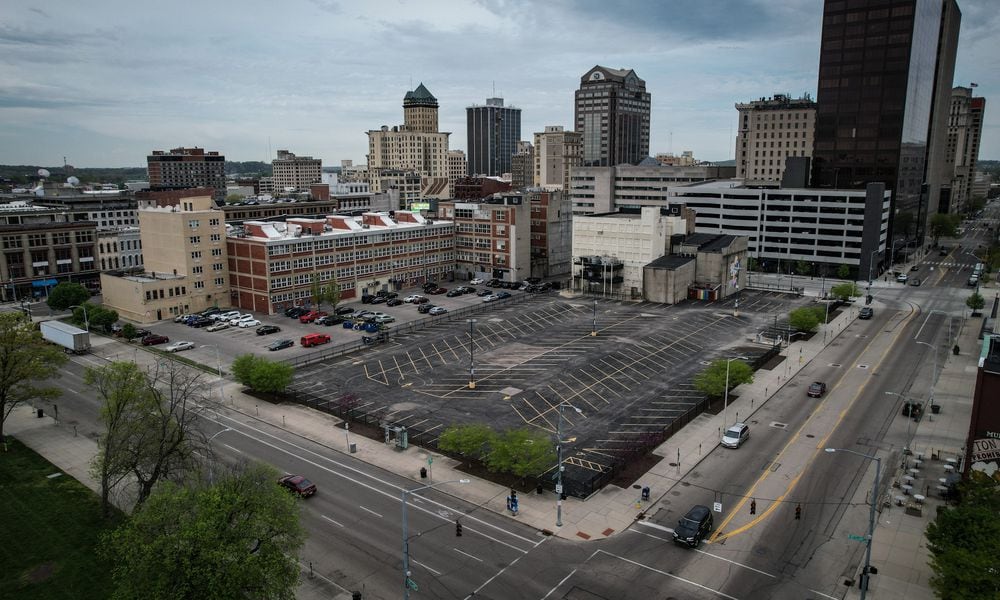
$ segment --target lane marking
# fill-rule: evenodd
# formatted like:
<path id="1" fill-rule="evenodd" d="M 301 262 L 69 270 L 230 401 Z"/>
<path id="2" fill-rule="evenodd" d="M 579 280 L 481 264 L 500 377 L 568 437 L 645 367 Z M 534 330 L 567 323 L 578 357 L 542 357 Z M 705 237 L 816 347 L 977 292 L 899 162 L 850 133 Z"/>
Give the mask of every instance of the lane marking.
<path id="1" fill-rule="evenodd" d="M 637 524 L 661 530 L 672 534 L 674 533 L 674 529 L 652 522 L 648 521 L 637 521 Z"/>
<path id="2" fill-rule="evenodd" d="M 571 572 L 558 583 L 544 596 L 543 596 L 541 600 L 545 600 L 547 598 L 557 589 L 561 586 L 571 577 L 577 572 L 577 569 L 573 569 Z"/>
<path id="3" fill-rule="evenodd" d="M 483 560 L 477 557 L 463 551 L 457 548 L 453 548 L 455 551 L 479 562 L 483 562 Z"/>
<path id="4" fill-rule="evenodd" d="M 411 563 L 420 566 L 436 575 L 441 576 L 442 573 L 432 568 L 427 565 L 415 560 L 411 558 L 409 561 Z"/>
<path id="5" fill-rule="evenodd" d="M 340 527 L 345 527 L 342 524 L 332 519 L 325 515 L 320 515 L 321 517 L 322 518 Z"/>
<path id="6" fill-rule="evenodd" d="M 638 562 L 603 550 L 597 550 L 594 554 L 602 553 L 630 564 L 668 577 L 682 582 L 730 600 L 738 600 L 737 598 L 693 581 L 673 574 Z"/>
<path id="7" fill-rule="evenodd" d="M 383 515 L 365 507 L 366 506 L 359 505 L 358 507 L 380 518 L 383 518 Z"/>
<path id="8" fill-rule="evenodd" d="M 807 588 L 809 592 L 816 594 L 825 598 L 827 598 L 830 600 L 841 600 L 839 598 L 825 594 L 815 590 Z"/>
<path id="9" fill-rule="evenodd" d="M 223 445 L 229 448 L 235 452 L 238 453 L 242 454 L 243 452 L 240 450 L 228 444 L 226 444 L 224 443 Z"/>
<path id="10" fill-rule="evenodd" d="M 693 549 L 693 551 L 743 568 L 752 571 L 777 580 L 777 576 L 758 569 L 745 564 L 722 557 L 700 549 Z M 662 541 L 674 541 L 669 539 L 630 529 L 627 531 Z M 672 531 L 665 527 L 656 525 L 657 528 Z"/>

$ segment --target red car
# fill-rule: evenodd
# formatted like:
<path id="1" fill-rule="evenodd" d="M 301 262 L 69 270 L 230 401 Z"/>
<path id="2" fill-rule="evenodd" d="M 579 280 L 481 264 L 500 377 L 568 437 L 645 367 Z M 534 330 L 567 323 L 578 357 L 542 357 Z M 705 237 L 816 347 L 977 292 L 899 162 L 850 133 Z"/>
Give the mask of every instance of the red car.
<path id="1" fill-rule="evenodd" d="M 320 317 L 326 316 L 329 314 L 324 311 L 311 311 L 299 317 L 300 323 L 311 323 Z"/>
<path id="2" fill-rule="evenodd" d="M 278 480 L 278 484 L 301 497 L 308 497 L 315 494 L 317 490 L 316 485 L 304 477 L 299 475 L 285 475 Z"/>
<path id="3" fill-rule="evenodd" d="M 444 294 L 448 291 L 447 289 L 442 287 L 439 287 L 430 291 L 427 293 L 435 295 Z"/>
<path id="4" fill-rule="evenodd" d="M 155 334 L 149 334 L 141 339 L 141 344 L 145 346 L 161 344 L 169 342 L 169 338 L 166 336 Z"/>

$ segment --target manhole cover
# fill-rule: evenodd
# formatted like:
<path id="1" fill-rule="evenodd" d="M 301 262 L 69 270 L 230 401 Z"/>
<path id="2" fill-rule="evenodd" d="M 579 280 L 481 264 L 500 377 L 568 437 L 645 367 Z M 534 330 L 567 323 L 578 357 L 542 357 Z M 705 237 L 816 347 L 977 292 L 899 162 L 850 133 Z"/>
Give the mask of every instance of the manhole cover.
<path id="1" fill-rule="evenodd" d="M 682 493 L 676 490 L 671 492 L 671 495 L 676 496 L 678 496 Z"/>
<path id="2" fill-rule="evenodd" d="M 870 365 L 866 364 L 857 364 L 858 368 L 863 369 L 868 369 Z"/>
<path id="3" fill-rule="evenodd" d="M 776 422 L 771 422 L 769 426 L 781 429 L 785 429 L 787 428 L 787 424 L 786 423 Z"/>
<path id="4" fill-rule="evenodd" d="M 842 366 L 842 364 L 838 363 L 829 363 L 828 366 L 838 368 Z"/>
<path id="5" fill-rule="evenodd" d="M 641 489 L 642 486 L 638 484 L 635 484 L 631 487 L 634 489 Z"/>
<path id="6" fill-rule="evenodd" d="M 806 437 L 809 438 L 813 438 L 816 437 L 812 434 L 806 434 Z"/>
<path id="7" fill-rule="evenodd" d="M 674 462 L 671 462 L 670 461 L 669 466 L 674 467 L 678 466 L 678 464 Z"/>

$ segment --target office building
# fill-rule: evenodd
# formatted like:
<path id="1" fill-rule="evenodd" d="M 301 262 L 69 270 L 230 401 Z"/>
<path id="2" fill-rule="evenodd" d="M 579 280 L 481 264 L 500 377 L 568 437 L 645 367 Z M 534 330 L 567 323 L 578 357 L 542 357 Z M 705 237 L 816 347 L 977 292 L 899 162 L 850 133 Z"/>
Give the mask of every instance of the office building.
<path id="1" fill-rule="evenodd" d="M 467 176 L 468 172 L 467 160 L 464 151 L 458 150 L 449 150 L 446 155 L 447 165 L 447 173 L 449 184 L 448 197 L 454 197 L 454 185 L 456 181 Z"/>
<path id="2" fill-rule="evenodd" d="M 651 159 L 651 163 L 636 166 L 622 165 L 611 167 L 574 167 L 570 179 L 570 192 L 573 214 L 578 215 L 608 213 L 623 209 L 638 209 L 644 206 L 666 207 L 668 203 L 668 187 L 677 185 L 719 179 L 729 180 L 734 176 L 736 168 L 731 166 L 723 167 L 708 165 L 681 167 L 662 166 Z"/>
<path id="3" fill-rule="evenodd" d="M 0 213 L 5 217 L 0 223 L 0 240 L 5 253 L 0 266 L 1 295 L 4 301 L 46 297 L 50 289 L 61 282 L 71 282 L 83 284 L 94 293 L 99 292 L 99 266 L 97 262 L 97 230 L 93 221 L 67 221 L 63 215 L 54 209 L 28 206 L 19 202 L 0 205 Z"/>
<path id="4" fill-rule="evenodd" d="M 98 249 L 98 257 L 101 271 L 116 270 L 143 270 L 143 264 L 141 240 L 139 227 L 122 227 L 114 229 L 97 229 Z"/>
<path id="5" fill-rule="evenodd" d="M 115 271 L 101 274 L 101 285 L 104 304 L 118 311 L 123 318 L 146 324 L 183 314 L 201 311 L 214 306 L 230 305 L 229 269 L 226 250 L 224 212 L 216 207 L 212 197 L 208 195 L 181 197 L 178 203 L 147 207 L 139 210 L 140 234 L 144 268 L 142 272 Z"/>
<path id="6" fill-rule="evenodd" d="M 816 104 L 808 95 L 795 99 L 783 94 L 778 94 L 770 98 L 761 98 L 752 102 L 735 104 L 739 114 L 736 142 L 736 177 L 749 185 L 765 185 L 778 186 L 784 176 L 786 157 L 812 157 L 815 126 Z"/>
<path id="7" fill-rule="evenodd" d="M 293 153 L 286 150 L 278 150 L 276 159 L 272 160 L 272 188 L 279 193 L 288 192 L 295 192 L 308 190 L 310 185 L 321 181 L 322 161 L 308 156 L 297 156 Z"/>
<path id="8" fill-rule="evenodd" d="M 531 143 L 526 141 L 518 141 L 516 148 L 515 153 L 511 160 L 511 169 L 510 173 L 512 190 L 521 190 L 533 186 L 534 164 L 534 149 Z"/>
<path id="9" fill-rule="evenodd" d="M 473 175 L 498 176 L 511 171 L 511 160 L 516 150 L 516 145 L 520 139 L 521 127 L 521 109 L 513 107 L 505 107 L 503 98 L 487 98 L 485 106 L 475 105 L 467 107 L 467 132 L 468 172 Z"/>
<path id="10" fill-rule="evenodd" d="M 688 150 L 684 151 L 678 156 L 670 152 L 664 153 L 657 153 L 654 158 L 660 164 L 666 166 L 693 166 L 699 162 L 693 155 L 693 151 Z M 737 143 L 737 148 L 740 146 Z"/>
<path id="11" fill-rule="evenodd" d="M 438 101 L 421 83 L 416 90 L 407 92 L 403 100 L 404 125 L 390 127 L 384 126 L 377 130 L 368 131 L 369 144 L 368 165 L 368 180 L 372 192 L 381 192 L 383 171 L 414 172 L 422 176 L 448 179 L 449 174 L 448 157 L 449 132 L 438 132 Z"/>
<path id="12" fill-rule="evenodd" d="M 561 190 L 565 193 L 569 192 L 570 187 L 569 183 L 571 170 L 582 165 L 582 134 L 575 131 L 565 131 L 562 126 L 545 126 L 543 131 L 534 133 L 534 145 L 535 151 L 533 185 L 548 190 Z"/>
<path id="13" fill-rule="evenodd" d="M 961 14 L 954 0 L 863 0 L 852 2 L 829 0 L 825 1 L 818 81 L 816 132 L 813 155 L 812 186 L 836 189 L 862 189 L 872 182 L 882 182 L 892 194 L 893 204 L 890 237 L 913 237 L 919 244 L 926 233 L 926 222 L 937 206 L 943 152 L 928 152 L 937 145 L 944 150 L 948 105 L 940 92 L 951 87 Z M 896 222 L 913 225 L 895 227 Z M 900 213 L 909 214 L 900 221 Z"/>
<path id="14" fill-rule="evenodd" d="M 947 135 L 946 158 L 947 167 L 951 169 L 950 186 L 950 205 L 943 212 L 962 213 L 970 200 L 974 197 L 972 191 L 974 183 L 982 131 L 985 106 L 985 97 L 973 97 L 973 87 L 955 87 L 952 91 Z"/>
<path id="15" fill-rule="evenodd" d="M 308 305 L 311 301 L 313 275 L 318 276 L 321 285 L 336 285 L 345 301 L 381 290 L 394 291 L 426 281 L 441 281 L 454 271 L 454 223 L 441 220 L 430 221 L 411 211 L 395 211 L 393 219 L 386 213 L 366 213 L 358 217 L 331 215 L 318 218 L 290 217 L 283 223 L 251 221 L 229 231 L 227 239 L 234 305 L 246 310 L 273 315 L 293 305 Z"/>
<path id="16" fill-rule="evenodd" d="M 523 196 L 530 205 L 531 235 L 530 247 L 531 257 L 531 277 L 546 278 L 569 274 L 572 266 L 572 227 L 573 217 L 569 195 L 559 190 L 545 190 L 533 189 L 525 192 Z"/>
<path id="17" fill-rule="evenodd" d="M 206 152 L 203 148 L 187 148 L 182 147 L 172 149 L 168 152 L 156 150 L 146 157 L 150 190 L 169 189 L 185 189 L 203 187 L 213 188 L 214 192 L 213 196 L 219 202 L 224 201 L 226 190 L 225 156 L 215 151 Z"/>
<path id="18" fill-rule="evenodd" d="M 575 93 L 575 131 L 582 134 L 582 153 L 584 166 L 614 166 L 625 163 L 635 165 L 649 155 L 650 119 L 651 96 L 646 90 L 645 82 L 631 69 L 611 69 L 596 65 L 582 76 L 579 89 Z"/>
<path id="19" fill-rule="evenodd" d="M 506 281 L 522 281 L 530 276 L 531 258 L 530 232 L 531 228 L 530 205 L 519 195 L 498 194 L 478 201 L 448 201 L 439 203 L 437 214 L 444 219 L 455 222 L 455 273 L 457 278 L 470 279 L 476 277 L 486 279 L 496 278 Z"/>

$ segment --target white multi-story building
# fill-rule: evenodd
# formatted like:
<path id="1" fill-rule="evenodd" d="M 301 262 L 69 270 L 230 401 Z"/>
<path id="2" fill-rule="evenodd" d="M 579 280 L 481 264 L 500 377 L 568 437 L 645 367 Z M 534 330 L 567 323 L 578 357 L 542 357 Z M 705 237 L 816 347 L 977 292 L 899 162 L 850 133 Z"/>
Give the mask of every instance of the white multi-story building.
<path id="1" fill-rule="evenodd" d="M 278 150 L 276 159 L 272 160 L 272 188 L 279 193 L 286 192 L 294 192 L 308 190 L 310 185 L 321 181 L 322 161 L 308 156 L 297 156 L 293 153 L 286 150 Z"/>
<path id="2" fill-rule="evenodd" d="M 650 159 L 653 164 L 623 165 L 612 167 L 574 167 L 570 176 L 570 192 L 574 215 L 598 214 L 624 209 L 638 209 L 645 206 L 667 207 L 668 201 L 668 187 L 709 180 L 731 178 L 735 172 L 734 167 L 723 167 L 702 165 L 689 167 L 663 166 Z"/>
<path id="3" fill-rule="evenodd" d="M 139 227 L 120 227 L 112 229 L 97 229 L 98 245 L 98 258 L 101 271 L 114 270 L 143 270 L 142 248 Z"/>
<path id="4" fill-rule="evenodd" d="M 574 131 L 565 131 L 562 126 L 545 126 L 543 131 L 534 133 L 534 164 L 533 185 L 548 190 L 562 190 L 565 194 L 569 190 L 570 174 L 572 169 L 579 167 L 582 163 L 582 134 Z"/>
<path id="5" fill-rule="evenodd" d="M 778 94 L 769 99 L 763 98 L 747 103 L 739 103 L 735 105 L 739 113 L 739 126 L 736 142 L 736 177 L 748 184 L 776 186 L 781 183 L 785 168 L 785 162 L 788 157 L 812 157 L 816 117 L 816 103 L 808 95 L 794 100 L 785 94 Z"/>

